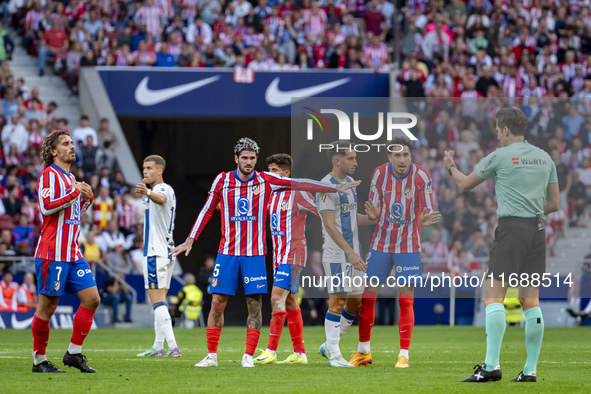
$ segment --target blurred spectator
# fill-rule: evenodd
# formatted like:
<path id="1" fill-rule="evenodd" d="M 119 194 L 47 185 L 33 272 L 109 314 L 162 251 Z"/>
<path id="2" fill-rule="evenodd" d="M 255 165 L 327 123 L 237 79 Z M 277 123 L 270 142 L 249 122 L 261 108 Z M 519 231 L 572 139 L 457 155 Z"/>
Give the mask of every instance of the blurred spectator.
<path id="1" fill-rule="evenodd" d="M 6 152 L 11 145 L 15 145 L 18 153 L 22 153 L 27 150 L 28 144 L 29 135 L 26 129 L 20 122 L 20 117 L 17 113 L 13 113 L 10 117 L 10 122 L 3 127 L 1 136 L 2 144 Z"/>
<path id="2" fill-rule="evenodd" d="M 185 320 L 185 328 L 194 328 L 194 323 L 200 316 L 202 309 L 203 292 L 196 285 L 196 280 L 194 274 L 188 273 L 184 275 L 185 285 L 179 292 L 178 295 L 179 300 L 178 309 L 179 312 L 184 314 Z"/>
<path id="3" fill-rule="evenodd" d="M 137 215 L 136 207 L 130 203 L 130 194 L 126 192 L 119 195 L 119 200 L 116 204 L 116 211 L 119 222 L 119 227 L 124 230 L 129 234 L 133 232 L 135 224 L 136 224 L 135 220 Z"/>
<path id="4" fill-rule="evenodd" d="M 101 186 L 99 191 L 99 195 L 95 198 L 93 206 L 94 212 L 94 223 L 98 225 L 101 229 L 105 229 L 109 222 L 113 221 L 114 215 L 114 203 L 113 199 L 109 195 L 109 188 L 106 186 Z"/>
<path id="5" fill-rule="evenodd" d="M 58 69 L 60 68 L 58 60 L 60 61 L 65 58 L 69 45 L 68 33 L 60 26 L 60 22 L 57 18 L 53 18 L 51 22 L 51 29 L 44 32 L 38 52 L 39 66 L 39 75 L 44 76 L 45 64 L 48 59 L 55 60 Z"/>
<path id="6" fill-rule="evenodd" d="M 579 173 L 577 171 L 573 171 L 572 180 L 572 185 L 568 193 L 568 215 L 570 220 L 571 218 L 570 226 L 575 228 L 578 224 L 579 220 L 583 213 L 585 208 L 587 199 L 586 186 L 580 181 L 579 177 Z"/>
<path id="7" fill-rule="evenodd" d="M 25 215 L 20 215 L 19 220 L 19 225 L 13 229 L 13 237 L 16 248 L 20 248 L 20 244 L 27 241 L 27 246 L 33 245 L 34 241 L 34 232 L 33 228 L 29 223 L 29 218 Z M 30 248 L 27 254 L 31 256 L 32 250 L 31 252 Z"/>
<path id="8" fill-rule="evenodd" d="M 108 253 L 107 258 L 107 265 L 114 271 L 118 273 L 130 274 L 132 270 L 131 261 L 130 263 L 129 257 L 125 251 L 124 247 L 125 239 L 118 239 L 114 241 L 114 247 L 113 251 Z"/>
<path id="9" fill-rule="evenodd" d="M 89 134 L 86 138 L 86 142 L 84 146 L 79 150 L 79 154 L 80 154 L 82 158 L 82 162 L 81 167 L 86 174 L 90 174 L 94 173 L 97 169 L 97 157 L 99 149 L 94 143 L 94 137 Z"/>
<path id="10" fill-rule="evenodd" d="M 95 238 L 97 244 L 99 244 L 102 253 L 106 253 L 110 252 L 114 250 L 117 243 L 118 244 L 125 245 L 125 237 L 121 231 L 119 231 L 118 225 L 116 220 L 110 220 L 107 227 L 99 236 Z"/>
<path id="11" fill-rule="evenodd" d="M 17 295 L 18 285 L 17 283 L 13 282 L 13 274 L 9 271 L 6 268 L 3 272 L 2 280 L 0 282 L 0 288 L 1 292 L 0 297 L 0 311 L 17 311 L 18 307 Z"/>
<path id="12" fill-rule="evenodd" d="M 93 137 L 93 145 L 98 147 L 98 141 L 97 134 L 94 128 L 89 126 L 89 117 L 86 115 L 82 115 L 80 118 L 80 123 L 78 128 L 74 129 L 71 133 L 72 138 L 77 150 L 87 142 L 87 138 L 89 135 Z"/>
<path id="13" fill-rule="evenodd" d="M 21 312 L 28 312 L 36 308 L 37 302 L 37 292 L 36 287 L 34 281 L 34 277 L 32 273 L 26 273 L 23 278 L 23 284 L 18 287 L 17 293 L 18 311 Z"/>
<path id="14" fill-rule="evenodd" d="M 113 277 L 109 277 L 104 281 L 102 294 L 101 303 L 112 308 L 113 314 L 112 319 L 112 323 L 117 323 L 121 322 L 118 318 L 118 310 L 120 302 L 126 304 L 125 322 L 131 322 L 131 311 L 133 298 L 129 292 L 129 290 L 120 285 L 118 280 Z M 121 279 L 125 279 L 125 275 L 119 274 L 118 275 Z"/>
<path id="15" fill-rule="evenodd" d="M 0 269 L 4 270 L 10 268 L 13 262 L 13 261 L 9 258 L 15 256 L 15 252 L 9 248 L 8 244 L 5 242 L 0 240 L 0 258 L 8 258 L 5 260 L 0 260 Z"/>
<path id="16" fill-rule="evenodd" d="M 101 251 L 99 245 L 95 242 L 96 233 L 94 230 L 90 230 L 86 235 L 86 240 L 83 242 L 81 244 L 82 253 L 86 261 L 92 264 L 92 262 L 101 260 Z"/>
<path id="17" fill-rule="evenodd" d="M 422 243 L 421 254 L 424 258 L 431 259 L 439 259 L 444 260 L 448 258 L 449 250 L 447 244 L 441 240 L 441 233 L 439 229 L 432 229 L 429 238 L 427 242 Z"/>
<path id="18" fill-rule="evenodd" d="M 130 236 L 133 236 L 132 242 L 132 246 L 130 249 L 129 255 L 132 263 L 132 274 L 137 275 L 143 275 L 142 261 L 144 256 L 143 243 L 143 236 L 139 234 L 130 234 Z"/>
<path id="19" fill-rule="evenodd" d="M 21 215 L 22 211 L 22 202 L 20 198 L 20 190 L 17 186 L 12 186 L 8 188 L 8 197 L 3 200 L 4 207 L 6 214 L 12 216 Z"/>

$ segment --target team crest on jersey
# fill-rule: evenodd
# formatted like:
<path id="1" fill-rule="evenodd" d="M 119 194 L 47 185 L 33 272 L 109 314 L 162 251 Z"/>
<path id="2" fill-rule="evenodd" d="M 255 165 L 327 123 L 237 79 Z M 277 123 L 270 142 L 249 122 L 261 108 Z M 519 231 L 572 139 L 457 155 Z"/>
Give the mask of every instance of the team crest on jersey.
<path id="1" fill-rule="evenodd" d="M 54 284 L 54 289 L 55 291 L 59 291 L 61 283 L 60 285 L 60 281 L 55 281 Z"/>
<path id="2" fill-rule="evenodd" d="M 44 199 L 45 198 L 49 197 L 51 193 L 51 189 L 47 188 L 41 191 L 41 195 Z"/>
<path id="3" fill-rule="evenodd" d="M 212 287 L 216 287 L 217 285 L 217 278 L 213 278 L 215 279 L 212 279 L 211 285 Z"/>
<path id="4" fill-rule="evenodd" d="M 262 185 L 260 184 L 256 185 L 253 185 L 252 190 L 253 194 L 256 195 L 260 194 L 262 191 Z"/>
<path id="5" fill-rule="evenodd" d="M 282 211 L 286 211 L 287 210 L 289 206 L 289 202 L 287 201 L 283 201 L 281 205 L 281 209 Z"/>
<path id="6" fill-rule="evenodd" d="M 413 189 L 411 188 L 407 188 L 405 191 L 405 196 L 407 199 L 411 199 L 413 195 Z"/>

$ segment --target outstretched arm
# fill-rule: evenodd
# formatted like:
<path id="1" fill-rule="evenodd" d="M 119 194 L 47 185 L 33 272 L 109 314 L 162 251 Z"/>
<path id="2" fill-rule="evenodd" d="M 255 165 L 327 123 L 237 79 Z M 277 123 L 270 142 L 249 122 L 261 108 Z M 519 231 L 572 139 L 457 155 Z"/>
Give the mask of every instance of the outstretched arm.
<path id="1" fill-rule="evenodd" d="M 209 193 L 207 201 L 200 212 L 188 237 L 185 242 L 177 246 L 171 251 L 170 256 L 175 257 L 184 251 L 187 257 L 192 248 L 192 244 L 196 240 L 216 209 L 221 199 L 221 194 L 220 192 L 222 184 L 221 180 L 225 173 L 221 173 L 216 178 Z"/>
<path id="2" fill-rule="evenodd" d="M 463 191 L 466 192 L 471 190 L 486 180 L 482 179 L 474 172 L 467 176 L 457 169 L 457 167 L 455 166 L 453 158 L 455 153 L 454 151 L 445 151 L 445 155 L 443 161 L 457 186 Z"/>

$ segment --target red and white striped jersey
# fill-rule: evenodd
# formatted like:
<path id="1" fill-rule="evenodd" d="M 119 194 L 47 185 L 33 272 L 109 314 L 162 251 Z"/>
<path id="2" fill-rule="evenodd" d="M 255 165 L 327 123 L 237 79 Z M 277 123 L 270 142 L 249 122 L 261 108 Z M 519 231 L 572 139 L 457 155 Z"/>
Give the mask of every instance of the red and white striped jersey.
<path id="1" fill-rule="evenodd" d="M 266 254 L 266 226 L 267 206 L 271 199 L 271 194 L 276 190 L 287 187 L 294 189 L 325 193 L 335 193 L 334 186 L 307 179 L 299 179 L 285 178 L 272 173 L 255 171 L 252 177 L 247 181 L 242 181 L 235 170 L 231 172 L 222 172 L 215 179 L 210 190 L 208 198 L 197 219 L 188 237 L 197 239 L 199 235 L 211 217 L 219 203 L 222 224 L 220 245 L 217 253 L 228 255 L 241 256 L 256 256 Z"/>
<path id="2" fill-rule="evenodd" d="M 40 210 L 44 217 L 41 233 L 35 254 L 35 258 L 64 262 L 72 262 L 82 258 L 78 242 L 78 238 L 80 230 L 80 217 L 82 212 L 86 211 L 94 200 L 84 200 L 79 189 L 74 188 L 73 184 L 76 180 L 74 175 L 66 172 L 57 165 L 53 164 L 45 168 L 40 176 L 37 185 Z"/>
<path id="3" fill-rule="evenodd" d="M 430 212 L 434 209 L 433 202 L 432 182 L 429 174 L 425 169 L 411 162 L 408 174 L 403 178 L 395 178 L 391 163 L 385 163 L 374 170 L 370 187 L 369 199 L 376 205 L 379 200 L 381 204 L 381 210 L 378 224 L 375 228 L 371 244 L 371 249 L 386 253 L 409 253 L 420 252 L 420 244 L 421 226 L 420 219 L 421 211 L 426 207 Z"/>
<path id="4" fill-rule="evenodd" d="M 134 18 L 138 24 L 142 25 L 146 25 L 146 29 L 148 33 L 152 33 L 154 35 L 160 35 L 161 18 L 163 15 L 163 11 L 157 6 L 154 5 L 150 7 L 146 6 L 140 7 L 136 12 Z"/>
<path id="5" fill-rule="evenodd" d="M 388 52 L 387 48 L 384 43 L 380 43 L 378 47 L 373 46 L 368 44 L 364 46 L 363 50 L 364 52 L 364 56 L 366 60 L 368 67 L 378 67 L 382 65 L 382 62 L 386 62 L 388 58 Z"/>
<path id="6" fill-rule="evenodd" d="M 290 189 L 282 189 L 272 194 L 270 203 L 268 207 L 270 216 L 270 221 L 273 245 L 273 262 L 275 268 L 282 264 L 292 264 L 300 266 L 305 266 L 306 260 L 293 261 L 294 251 L 301 250 L 306 248 L 305 228 L 307 213 L 311 212 L 318 216 L 316 204 L 314 197 L 308 192 L 300 191 L 294 191 Z"/>

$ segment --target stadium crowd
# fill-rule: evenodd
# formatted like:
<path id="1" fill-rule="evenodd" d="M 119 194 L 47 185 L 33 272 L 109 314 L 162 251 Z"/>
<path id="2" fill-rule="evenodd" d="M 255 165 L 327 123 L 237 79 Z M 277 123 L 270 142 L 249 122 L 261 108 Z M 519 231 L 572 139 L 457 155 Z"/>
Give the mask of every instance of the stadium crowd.
<path id="1" fill-rule="evenodd" d="M 389 71 L 395 59 L 399 59 L 398 88 L 420 120 L 414 133 L 418 139 L 413 161 L 430 170 L 443 225 L 423 232 L 422 257 L 440 262 L 432 269 L 459 272 L 481 269 L 476 260 L 488 256 L 496 223 L 496 203 L 491 180 L 464 195 L 451 183 L 441 159 L 445 149 L 455 149 L 459 169 L 470 173 L 477 162 L 497 146 L 494 116 L 497 109 L 507 104 L 521 107 L 531 120 L 527 140 L 547 150 L 557 165 L 561 195 L 561 210 L 549 217 L 547 229 L 550 255 L 555 237 L 568 225 L 584 225 L 587 218 L 584 209 L 591 196 L 591 15 L 588 2 L 576 0 L 546 2 L 535 0 L 517 2 L 480 0 L 423 1 L 351 0 L 258 0 L 178 0 L 115 1 L 111 0 L 28 1 L 22 7 L 8 6 L 11 26 L 20 32 L 26 51 L 39 57 L 39 71 L 42 76 L 48 61 L 75 93 L 79 67 L 96 65 L 206 67 L 243 67 L 256 70 L 294 71 L 307 68 L 370 68 Z M 1 113 L 3 117 L 0 195 L 0 256 L 32 256 L 41 225 L 34 185 L 42 169 L 39 152 L 44 135 L 55 129 L 71 127 L 58 115 L 55 102 L 43 103 L 36 88 L 29 89 L 22 79 L 15 81 L 9 65 L 13 45 L 5 30 L 0 26 Z M 142 228 L 142 199 L 134 194 L 118 169 L 114 153 L 116 140 L 104 118 L 96 131 L 85 115 L 71 133 L 77 148 L 77 162 L 73 172 L 92 186 L 96 197 L 92 212 L 82 216 L 81 244 L 87 261 L 102 260 L 121 275 L 141 272 Z"/>

